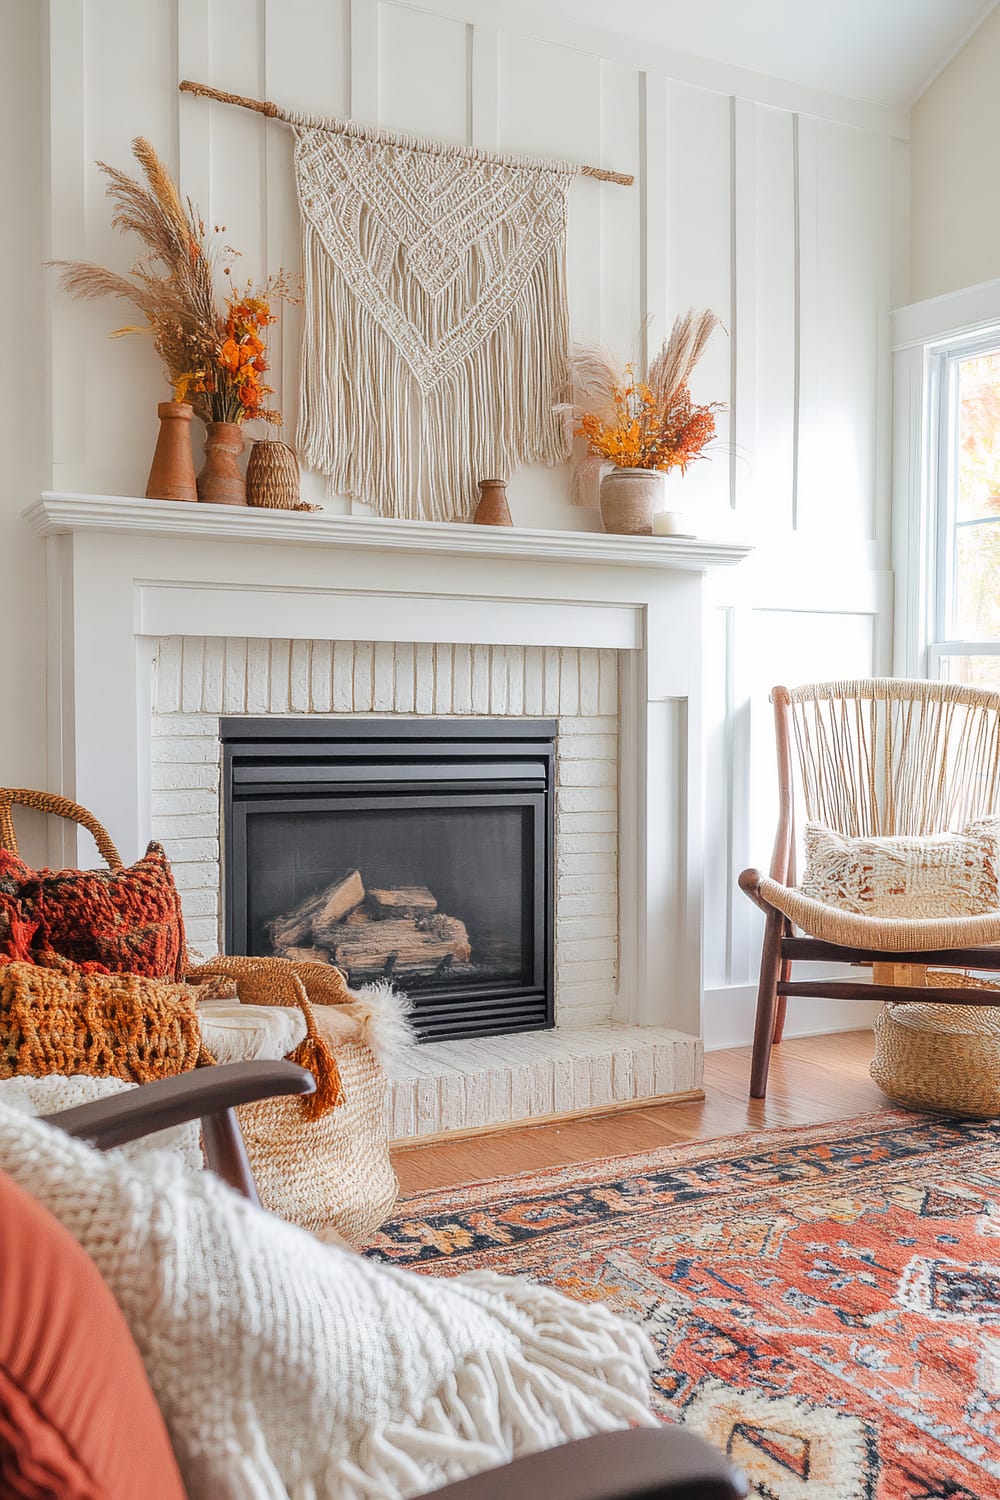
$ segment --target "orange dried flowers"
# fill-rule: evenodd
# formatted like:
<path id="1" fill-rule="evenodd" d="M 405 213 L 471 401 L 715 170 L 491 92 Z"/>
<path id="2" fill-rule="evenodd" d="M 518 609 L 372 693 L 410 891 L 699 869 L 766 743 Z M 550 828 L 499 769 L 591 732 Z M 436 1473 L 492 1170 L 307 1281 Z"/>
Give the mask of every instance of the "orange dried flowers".
<path id="1" fill-rule="evenodd" d="M 580 479 L 609 461 L 619 467 L 667 471 L 676 468 L 683 473 L 694 460 L 701 457 L 716 433 L 716 413 L 725 409 L 722 402 L 694 403 L 688 380 L 718 320 L 715 313 L 690 311 L 676 319 L 671 335 L 652 362 L 647 380 L 637 379 L 633 363 L 620 366 L 604 349 L 578 346 L 570 357 L 570 376 L 576 400 L 556 407 L 573 435 L 585 437 L 590 455 L 577 470 L 577 499 Z"/>

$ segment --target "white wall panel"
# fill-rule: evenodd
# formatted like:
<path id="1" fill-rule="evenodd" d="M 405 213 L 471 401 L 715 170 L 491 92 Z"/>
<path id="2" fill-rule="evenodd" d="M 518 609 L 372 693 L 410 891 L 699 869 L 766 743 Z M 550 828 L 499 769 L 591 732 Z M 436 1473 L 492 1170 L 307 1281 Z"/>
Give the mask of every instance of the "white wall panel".
<path id="1" fill-rule="evenodd" d="M 695 401 L 730 401 L 734 319 L 733 248 L 732 102 L 729 97 L 671 81 L 667 91 L 665 131 L 666 283 L 666 332 L 675 315 L 691 306 L 713 308 L 722 320 L 692 378 L 691 387 Z M 729 411 L 717 416 L 717 438 L 708 461 L 696 461 L 683 477 L 676 471 L 667 477 L 668 495 L 680 505 L 727 507 L 729 502 Z"/>
<path id="2" fill-rule="evenodd" d="M 468 144 L 470 112 L 468 65 L 471 30 L 464 23 L 394 3 L 378 4 L 378 123 L 387 128 L 436 137 L 461 145 Z"/>
<path id="3" fill-rule="evenodd" d="M 875 536 L 878 392 L 880 328 L 886 321 L 887 304 L 880 297 L 881 274 L 889 249 L 883 244 L 888 175 L 883 167 L 882 140 L 855 129 L 802 117 L 798 126 L 800 303 L 799 371 L 799 429 L 796 527 L 817 537 L 830 532 L 833 515 L 839 536 L 864 540 Z"/>

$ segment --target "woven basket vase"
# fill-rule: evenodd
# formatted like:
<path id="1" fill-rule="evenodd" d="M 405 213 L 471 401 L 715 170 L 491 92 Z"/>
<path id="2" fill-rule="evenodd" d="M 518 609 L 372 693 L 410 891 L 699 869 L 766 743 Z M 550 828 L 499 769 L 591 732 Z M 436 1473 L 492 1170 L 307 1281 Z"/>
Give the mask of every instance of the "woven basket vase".
<path id="1" fill-rule="evenodd" d="M 887 1005 L 875 1019 L 876 1050 L 870 1069 L 873 1079 L 892 1100 L 907 1107 L 982 1119 L 1000 1116 L 1000 1010 L 995 1008 L 935 1004 L 931 1000 Z M 927 985 L 947 983 L 959 987 L 992 989 L 988 982 L 953 972 L 941 977 L 928 970 Z"/>
<path id="2" fill-rule="evenodd" d="M 298 463 L 295 453 L 288 445 L 276 440 L 261 439 L 253 441 L 246 474 L 247 502 L 251 507 L 293 510 L 304 508 L 300 504 L 300 476 Z"/>

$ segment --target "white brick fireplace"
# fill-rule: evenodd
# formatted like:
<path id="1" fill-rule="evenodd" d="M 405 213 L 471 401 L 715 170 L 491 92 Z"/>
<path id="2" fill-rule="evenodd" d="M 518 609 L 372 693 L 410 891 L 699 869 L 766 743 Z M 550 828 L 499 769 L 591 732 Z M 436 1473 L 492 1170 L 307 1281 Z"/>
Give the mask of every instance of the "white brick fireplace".
<path id="1" fill-rule="evenodd" d="M 96 809 L 128 860 L 156 836 L 173 859 L 192 942 L 210 951 L 219 941 L 220 848 L 219 721 L 225 715 L 556 717 L 556 1028 L 549 1032 L 435 1043 L 419 1048 L 411 1068 L 393 1083 L 390 1130 L 400 1138 L 689 1094 L 701 1085 L 701 850 L 700 693 L 703 573 L 708 566 L 737 562 L 748 549 L 726 544 L 252 511 L 89 496 L 47 495 L 25 514 L 48 541 L 50 786 Z M 67 831 L 50 859 L 91 859 Z"/>

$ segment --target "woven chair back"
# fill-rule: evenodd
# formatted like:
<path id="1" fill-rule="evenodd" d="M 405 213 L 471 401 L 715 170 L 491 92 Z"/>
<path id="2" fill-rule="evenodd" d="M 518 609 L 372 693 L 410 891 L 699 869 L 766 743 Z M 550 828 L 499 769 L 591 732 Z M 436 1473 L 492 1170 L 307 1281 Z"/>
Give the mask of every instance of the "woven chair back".
<path id="1" fill-rule="evenodd" d="M 797 765 L 797 783 L 806 816 L 851 837 L 925 834 L 959 829 L 974 819 L 1000 814 L 1000 695 L 957 684 L 900 679 L 865 679 L 824 682 L 773 690 L 782 800 L 791 804 L 793 754 Z"/>

